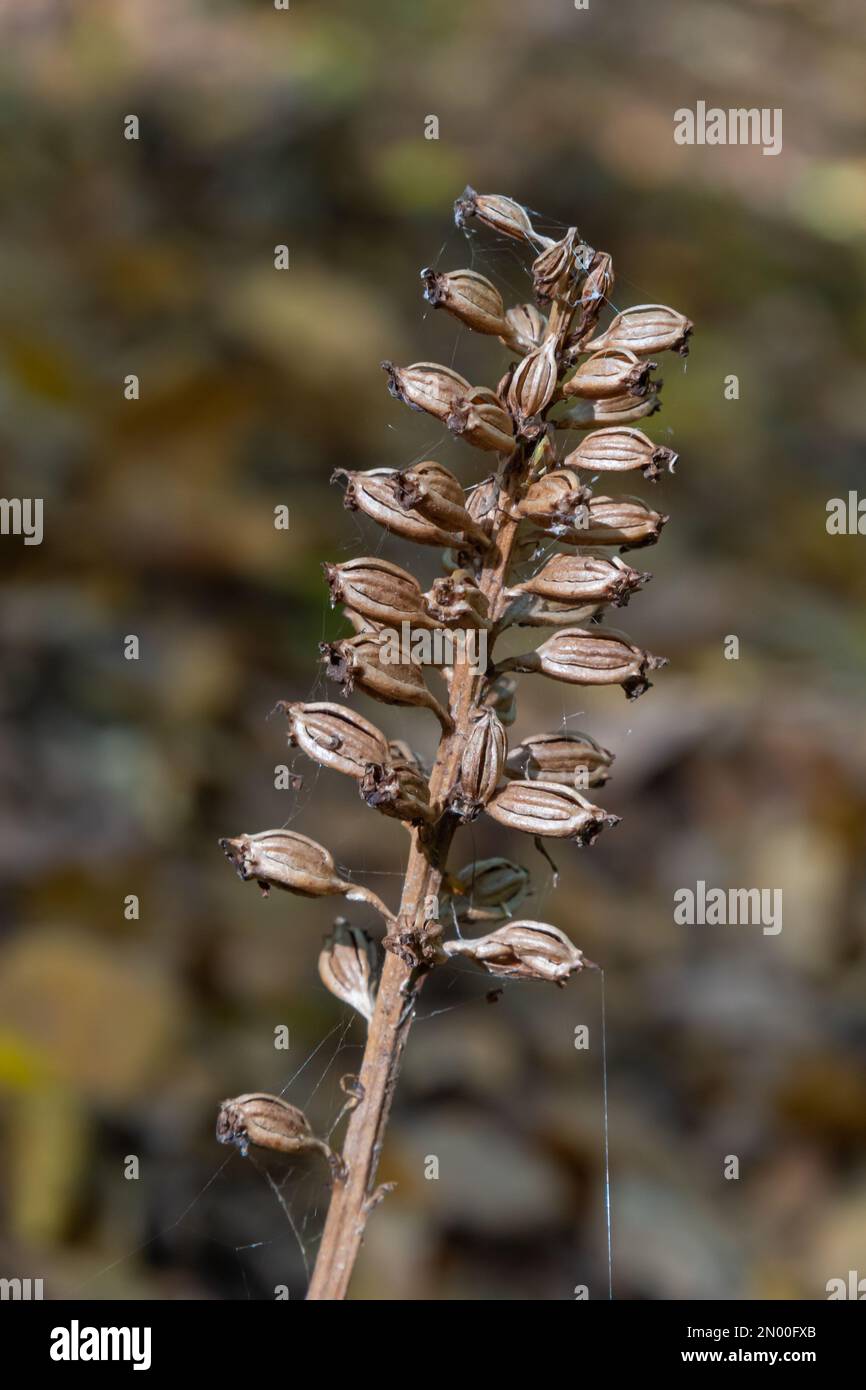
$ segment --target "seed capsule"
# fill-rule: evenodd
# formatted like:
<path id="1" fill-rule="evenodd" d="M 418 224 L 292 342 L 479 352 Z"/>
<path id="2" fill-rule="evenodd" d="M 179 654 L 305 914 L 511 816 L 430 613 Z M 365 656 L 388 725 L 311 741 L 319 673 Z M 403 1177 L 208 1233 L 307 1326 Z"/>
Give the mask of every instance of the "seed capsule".
<path id="1" fill-rule="evenodd" d="M 585 346 L 585 351 L 596 351 L 603 348 L 626 348 L 639 355 L 647 355 L 665 350 L 672 350 L 684 356 L 688 351 L 688 340 L 694 325 L 682 314 L 664 305 L 638 305 L 623 311 L 616 315 L 606 331 Z"/>
<path id="2" fill-rule="evenodd" d="M 469 382 L 453 369 L 434 363 L 416 363 L 404 368 L 396 367 L 392 362 L 385 361 L 380 364 L 388 374 L 390 392 L 398 400 L 414 409 L 427 412 L 444 421 L 457 402 L 471 389 Z"/>
<path id="3" fill-rule="evenodd" d="M 590 845 L 603 829 L 617 824 L 620 819 L 591 804 L 573 788 L 553 783 L 513 780 L 495 793 L 485 808 L 487 814 L 509 828 L 538 836 L 573 839 L 581 845 Z"/>
<path id="4" fill-rule="evenodd" d="M 627 497 L 618 498 L 592 497 L 582 514 L 578 514 L 573 523 L 552 522 L 547 529 L 559 540 L 571 544 L 586 546 L 620 545 L 621 550 L 640 548 L 656 543 L 663 527 L 669 520 L 668 516 L 654 511 L 639 498 Z"/>
<path id="5" fill-rule="evenodd" d="M 572 404 L 555 422 L 556 429 L 590 429 L 598 425 L 618 425 L 649 417 L 662 407 L 659 396 L 660 382 L 651 382 L 640 395 L 625 394 L 604 399 L 580 401 Z"/>
<path id="6" fill-rule="evenodd" d="M 371 763 L 366 769 L 359 788 L 363 800 L 371 807 L 406 824 L 418 825 L 426 822 L 432 818 L 429 796 L 429 786 L 425 777 L 414 767 L 407 764 Z"/>
<path id="7" fill-rule="evenodd" d="M 532 264 L 533 290 L 539 302 L 547 302 L 554 297 L 568 297 L 572 286 L 586 269 L 589 257 L 595 253 L 578 239 L 577 228 L 570 228 L 564 237 L 541 252 Z"/>
<path id="8" fill-rule="evenodd" d="M 341 1178 L 344 1172 L 342 1163 L 325 1142 L 314 1135 L 304 1113 L 280 1097 L 263 1093 L 249 1093 L 221 1103 L 216 1126 L 216 1137 L 221 1144 L 236 1144 L 243 1156 L 247 1155 L 250 1145 L 290 1155 L 313 1150 L 321 1152 L 328 1160 L 335 1178 Z"/>
<path id="9" fill-rule="evenodd" d="M 586 963 L 583 954 L 560 929 L 545 923 L 525 920 L 508 923 L 485 936 L 474 940 L 459 940 L 443 942 L 443 949 L 448 956 L 461 955 L 472 959 L 490 974 L 504 978 L 542 980 L 564 985 L 572 974 L 583 969 Z"/>
<path id="10" fill-rule="evenodd" d="M 463 229 L 469 219 L 475 217 L 496 232 L 525 242 L 549 245 L 549 239 L 541 237 L 536 233 L 525 209 L 511 199 L 501 195 L 481 195 L 468 185 L 463 193 L 454 203 L 455 224 Z"/>
<path id="11" fill-rule="evenodd" d="M 328 702 L 302 703 L 284 703 L 281 707 L 289 721 L 289 745 L 299 747 L 316 762 L 360 780 L 368 763 L 387 760 L 388 756 L 388 743 L 383 733 L 361 715 L 348 707 Z"/>
<path id="12" fill-rule="evenodd" d="M 594 330 L 604 305 L 608 302 L 614 285 L 614 276 L 612 260 L 609 254 L 600 251 L 595 253 L 582 286 L 577 325 L 568 341 L 583 350 L 580 346 L 585 338 Z"/>
<path id="13" fill-rule="evenodd" d="M 305 897 L 342 895 L 351 901 L 369 902 L 386 920 L 392 920 L 392 914 L 373 891 L 338 877 L 332 856 L 322 845 L 299 833 L 283 829 L 263 832 L 253 835 L 243 834 L 235 839 L 223 838 L 218 843 L 242 880 L 256 880 L 265 897 L 274 886 Z"/>
<path id="14" fill-rule="evenodd" d="M 487 803 L 501 780 L 508 749 L 505 729 L 493 710 L 487 708 L 477 712 L 461 755 L 457 783 L 449 798 L 449 806 L 453 813 L 465 822 L 473 820 Z"/>
<path id="15" fill-rule="evenodd" d="M 557 343 L 555 338 L 551 337 L 544 340 L 541 346 L 523 358 L 514 371 L 508 390 L 508 406 L 518 425 L 523 426 L 531 419 L 541 414 L 552 400 L 556 388 L 558 374 Z"/>
<path id="16" fill-rule="evenodd" d="M 559 731 L 529 737 L 513 749 L 506 762 L 506 776 L 575 787 L 582 780 L 586 786 L 601 786 L 608 780 L 614 755 L 585 733 Z"/>
<path id="17" fill-rule="evenodd" d="M 502 616 L 498 621 L 502 627 L 572 627 L 588 623 L 600 612 L 603 605 L 596 603 L 575 606 L 560 604 L 531 594 L 523 594 L 512 600 L 504 599 Z"/>
<path id="18" fill-rule="evenodd" d="M 519 516 L 544 526 L 556 524 L 575 524 L 585 513 L 591 493 L 575 471 L 563 468 L 548 474 L 531 484 L 516 509 Z"/>
<path id="19" fill-rule="evenodd" d="M 442 546 L 460 545 L 460 538 L 403 504 L 398 472 L 391 469 L 378 469 L 361 472 L 337 469 L 330 480 L 345 482 L 344 506 L 350 510 L 360 510 L 392 533 L 419 544 Z"/>
<path id="20" fill-rule="evenodd" d="M 488 616 L 488 599 L 465 570 L 457 569 L 449 576 L 436 579 L 427 594 L 423 595 L 423 602 L 431 620 L 452 629 L 459 628 L 488 629 L 492 626 Z"/>
<path id="21" fill-rule="evenodd" d="M 484 387 L 474 387 L 456 404 L 445 421 L 450 431 L 474 447 L 487 451 L 510 453 L 514 446 L 513 431 L 513 422 L 495 393 Z"/>
<path id="22" fill-rule="evenodd" d="M 657 445 L 638 429 L 614 427 L 597 431 L 587 436 L 564 460 L 564 467 L 583 469 L 597 473 L 606 471 L 625 472 L 640 469 L 645 477 L 654 481 L 667 469 L 674 472 L 678 456 L 672 449 Z"/>
<path id="23" fill-rule="evenodd" d="M 318 960 L 319 975 L 326 988 L 336 997 L 353 1008 L 369 1022 L 375 1005 L 375 983 L 377 964 L 376 947 L 371 937 L 364 931 L 338 917 L 331 935 L 326 939 Z"/>
<path id="24" fill-rule="evenodd" d="M 625 395 L 640 397 L 646 393 L 649 383 L 649 374 L 657 364 L 638 358 L 636 354 L 624 349 L 607 349 L 594 354 L 581 364 L 571 378 L 563 384 L 562 394 L 565 398 L 578 397 L 591 400 L 598 400 Z"/>
<path id="25" fill-rule="evenodd" d="M 435 307 L 443 307 L 473 330 L 483 333 L 499 335 L 506 331 L 505 308 L 501 294 L 488 278 L 472 270 L 462 270 L 446 273 L 439 273 L 427 268 L 420 273 L 425 285 L 424 298 Z"/>
<path id="26" fill-rule="evenodd" d="M 541 345 L 547 331 L 547 318 L 533 303 L 510 307 L 506 312 L 506 327 L 499 339 L 507 347 L 524 355 L 529 353 Z"/>
<path id="27" fill-rule="evenodd" d="M 651 687 L 645 674 L 669 664 L 667 658 L 657 657 L 635 646 L 624 634 L 599 628 L 586 629 L 574 628 L 556 632 L 534 652 L 507 659 L 506 669 L 528 672 L 538 672 L 567 683 L 583 685 L 621 685 L 629 699 L 636 698 Z"/>
<path id="28" fill-rule="evenodd" d="M 469 863 L 449 882 L 449 890 L 443 902 L 460 922 L 493 921 L 511 917 L 530 892 L 530 875 L 528 870 L 503 858 L 498 857 Z"/>
<path id="29" fill-rule="evenodd" d="M 505 591 L 507 597 L 524 593 L 533 594 L 568 605 L 612 603 L 618 607 L 626 604 L 631 593 L 642 586 L 647 577 L 634 570 L 617 557 L 610 559 L 586 555 L 557 554 L 553 556 L 534 577 Z"/>
<path id="30" fill-rule="evenodd" d="M 337 565 L 327 564 L 323 566 L 331 594 L 332 606 L 338 602 L 344 602 L 361 615 L 383 624 L 395 624 L 405 621 L 422 628 L 430 628 L 436 626 L 423 610 L 421 588 L 413 576 L 393 563 L 374 557 L 360 557 Z"/>
<path id="31" fill-rule="evenodd" d="M 372 635 L 362 634 L 333 643 L 321 643 L 320 647 L 326 676 L 340 683 L 347 694 L 356 686 L 387 704 L 427 707 L 433 711 L 446 731 L 451 731 L 452 722 L 448 714 L 426 687 L 420 665 L 402 659 L 400 636 L 392 632 Z"/>

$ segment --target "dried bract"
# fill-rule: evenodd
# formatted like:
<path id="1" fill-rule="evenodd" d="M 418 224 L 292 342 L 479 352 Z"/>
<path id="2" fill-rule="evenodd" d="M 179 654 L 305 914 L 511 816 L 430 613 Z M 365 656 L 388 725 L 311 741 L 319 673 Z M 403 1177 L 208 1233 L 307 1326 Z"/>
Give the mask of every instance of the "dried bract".
<path id="1" fill-rule="evenodd" d="M 361 929 L 351 925 L 341 918 L 337 918 L 331 935 L 326 939 L 318 960 L 319 975 L 326 988 L 336 997 L 353 1008 L 369 1022 L 374 1008 L 377 961 L 376 947 L 371 937 Z"/>

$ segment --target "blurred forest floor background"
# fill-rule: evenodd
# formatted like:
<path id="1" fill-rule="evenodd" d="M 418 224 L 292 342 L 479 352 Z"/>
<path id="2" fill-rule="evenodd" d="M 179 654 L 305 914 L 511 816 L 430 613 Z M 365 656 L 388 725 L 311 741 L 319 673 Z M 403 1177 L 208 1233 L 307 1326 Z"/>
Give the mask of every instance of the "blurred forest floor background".
<path id="1" fill-rule="evenodd" d="M 254 893 L 222 862 L 217 837 L 292 821 L 393 903 L 405 848 L 402 828 L 363 809 L 352 785 L 287 755 L 278 698 L 334 698 L 317 677 L 317 641 L 344 628 L 328 607 L 319 563 L 373 550 L 405 564 L 406 551 L 342 508 L 330 472 L 436 457 L 469 482 L 478 457 L 389 399 L 379 361 L 445 360 L 474 381 L 496 383 L 508 355 L 423 305 L 418 270 L 474 265 L 519 302 L 529 287 L 515 248 L 455 230 L 450 206 L 465 184 L 514 196 L 614 254 L 617 304 L 669 302 L 697 324 L 691 357 L 664 362 L 664 408 L 647 432 L 680 451 L 680 469 L 651 493 L 672 520 L 646 563 L 657 577 L 620 624 L 673 662 L 636 706 L 615 690 L 576 692 L 524 678 L 515 738 L 571 720 L 618 753 L 602 803 L 625 819 L 591 851 L 559 850 L 560 889 L 530 845 L 483 820 L 464 833 L 454 863 L 500 851 L 533 869 L 532 915 L 555 921 L 606 971 L 614 1292 L 619 1297 L 823 1298 L 827 1279 L 866 1269 L 865 1075 L 866 571 L 862 537 L 827 535 L 826 502 L 862 485 L 866 188 L 863 95 L 866 11 L 841 0 L 619 0 L 578 12 L 567 0 L 382 0 L 378 4 L 177 0 L 2 0 L 1 10 L 0 444 L 6 497 L 44 497 L 44 544 L 2 538 L 3 935 L 0 944 L 0 1274 L 45 1278 L 47 1297 L 270 1298 L 279 1284 L 300 1298 L 322 1220 L 323 1178 L 316 1165 L 269 1165 L 293 1218 L 290 1224 L 257 1162 L 217 1149 L 212 1131 L 219 1100 L 246 1090 L 282 1090 L 326 1130 L 342 1105 L 338 1078 L 358 1066 L 362 1031 L 320 984 L 314 963 L 333 905 Z M 400 1184 L 372 1219 L 353 1293 L 366 1298 L 556 1299 L 606 1296 L 599 978 L 585 975 L 564 991 L 512 986 L 489 1008 L 489 980 L 467 968 L 434 979 L 411 1038 L 381 1175 Z M 784 151 L 675 145 L 672 112 L 696 104 L 783 108 Z M 673 892 L 697 882 L 784 890 L 784 928 L 674 926 Z M 358 701 L 380 724 L 430 749 L 434 721 Z M 305 778 L 299 792 L 275 789 L 273 767 L 288 760 Z M 123 399 L 126 374 L 140 376 L 141 400 Z M 291 270 L 274 270 L 276 244 L 290 247 Z M 122 659 L 127 634 L 140 637 L 140 660 Z M 288 533 L 272 526 L 278 504 L 292 511 Z M 574 1050 L 577 1025 L 590 1026 L 590 1051 Z M 122 138 L 128 113 L 140 119 L 139 141 Z M 274 1049 L 277 1025 L 290 1027 L 289 1052 Z M 426 1156 L 439 1156 L 440 1180 L 424 1180 Z M 725 660 L 726 636 L 740 638 L 740 660 Z M 729 1154 L 740 1157 L 739 1181 L 723 1177 Z"/>

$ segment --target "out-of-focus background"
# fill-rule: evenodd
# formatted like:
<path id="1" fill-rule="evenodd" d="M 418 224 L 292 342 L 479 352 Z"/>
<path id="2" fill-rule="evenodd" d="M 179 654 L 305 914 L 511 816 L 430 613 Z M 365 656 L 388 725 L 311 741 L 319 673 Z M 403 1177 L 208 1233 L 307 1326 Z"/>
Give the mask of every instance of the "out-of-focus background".
<path id="1" fill-rule="evenodd" d="M 475 266 L 520 302 L 529 288 L 519 248 L 454 228 L 450 204 L 465 185 L 510 194 L 614 254 L 617 304 L 669 302 L 698 325 L 690 357 L 661 359 L 665 407 L 647 428 L 682 456 L 675 478 L 633 487 L 673 516 L 660 545 L 633 558 L 656 577 L 618 621 L 672 664 L 639 703 L 524 678 L 515 738 L 561 724 L 587 729 L 618 754 L 602 802 L 624 821 L 589 851 L 558 845 L 559 889 L 530 843 L 482 820 L 461 835 L 454 862 L 503 851 L 533 870 L 531 914 L 559 923 L 605 970 L 614 1294 L 622 1298 L 809 1298 L 866 1264 L 864 937 L 866 539 L 827 534 L 826 503 L 862 486 L 866 176 L 862 106 L 866 16 L 855 0 L 616 0 L 579 10 L 568 0 L 293 2 L 281 13 L 266 0 L 4 0 L 1 6 L 0 444 L 4 497 L 44 497 L 43 545 L 2 536 L 3 934 L 0 946 L 0 1273 L 44 1278 L 46 1297 L 272 1298 L 278 1285 L 301 1298 L 321 1227 L 325 1189 L 319 1166 L 233 1158 L 212 1136 L 218 1101 L 249 1089 L 282 1090 L 325 1132 L 340 1114 L 339 1078 L 357 1067 L 362 1029 L 319 983 L 315 959 L 335 908 L 241 885 L 219 854 L 217 837 L 289 823 L 328 843 L 340 864 L 395 903 L 406 833 L 362 806 L 353 784 L 287 753 L 278 698 L 336 697 L 317 677 L 317 642 L 346 629 L 328 607 L 319 564 L 371 551 L 414 566 L 416 556 L 343 508 L 330 472 L 436 457 L 473 482 L 486 461 L 388 397 L 379 359 L 451 361 L 473 381 L 496 383 L 508 354 L 423 305 L 418 269 Z M 467 967 L 432 980 L 413 1030 L 381 1173 L 399 1186 L 372 1218 L 353 1293 L 369 1299 L 560 1299 L 607 1296 L 600 977 L 584 974 L 565 989 L 513 985 L 488 1006 L 489 980 Z M 783 108 L 783 152 L 675 144 L 673 112 L 697 103 Z M 784 890 L 784 928 L 675 926 L 673 893 L 696 884 Z M 429 753 L 436 726 L 423 711 L 386 711 L 361 698 L 361 710 Z M 285 762 L 305 778 L 299 790 L 277 789 L 274 769 Z M 274 270 L 275 245 L 289 246 L 290 270 Z M 123 399 L 129 373 L 140 377 L 140 400 Z M 138 116 L 140 139 L 123 139 L 126 116 Z M 290 507 L 290 530 L 273 527 L 278 505 Z"/>

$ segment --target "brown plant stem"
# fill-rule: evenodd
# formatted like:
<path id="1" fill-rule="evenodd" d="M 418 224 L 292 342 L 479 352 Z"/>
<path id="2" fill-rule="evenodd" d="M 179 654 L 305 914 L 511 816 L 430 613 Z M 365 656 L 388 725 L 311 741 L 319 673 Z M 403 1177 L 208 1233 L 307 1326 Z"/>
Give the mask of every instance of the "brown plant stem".
<path id="1" fill-rule="evenodd" d="M 359 1077 L 361 1100 L 351 1116 L 342 1153 L 348 1177 L 335 1186 L 307 1299 L 314 1301 L 344 1299 L 364 1233 L 368 1212 L 375 1203 L 374 1185 L 387 1120 L 413 1012 L 410 997 L 415 969 L 412 963 L 389 950 L 384 965 Z M 401 929 L 420 943 L 425 929 L 425 901 L 438 894 L 448 852 L 456 827 L 453 817 L 443 815 L 431 837 L 414 831 L 398 917 Z M 510 513 L 525 477 L 526 451 L 521 445 L 501 463 L 499 501 L 490 545 L 479 581 L 493 612 L 505 580 L 518 525 Z M 454 781 L 480 678 L 469 663 L 455 667 L 451 685 L 451 709 L 455 729 L 441 738 L 430 782 L 432 804 L 440 808 Z"/>

